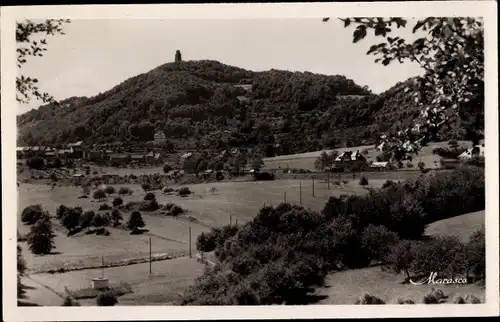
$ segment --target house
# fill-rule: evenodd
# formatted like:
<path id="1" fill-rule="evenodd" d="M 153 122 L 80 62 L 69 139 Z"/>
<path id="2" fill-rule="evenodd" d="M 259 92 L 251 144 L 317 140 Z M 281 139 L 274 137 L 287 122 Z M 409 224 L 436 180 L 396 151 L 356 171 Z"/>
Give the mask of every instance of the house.
<path id="1" fill-rule="evenodd" d="M 374 169 L 383 170 L 387 170 L 391 168 L 391 165 L 388 161 L 380 162 L 375 161 L 370 164 L 370 168 Z"/>
<path id="2" fill-rule="evenodd" d="M 358 169 L 362 168 L 367 165 L 366 164 L 366 159 L 358 150 L 354 151 L 346 151 L 341 153 L 335 158 L 334 163 L 335 167 L 343 168 Z"/>
<path id="3" fill-rule="evenodd" d="M 126 164 L 128 163 L 130 159 L 130 155 L 126 154 L 120 154 L 116 153 L 114 154 L 110 154 L 109 157 L 110 163 L 113 165 L 121 165 Z"/>
<path id="4" fill-rule="evenodd" d="M 469 148 L 457 157 L 461 160 L 469 160 L 473 158 L 480 157 L 484 157 L 485 147 L 484 143 L 480 145 L 477 145 L 472 148 Z"/>
<path id="5" fill-rule="evenodd" d="M 103 153 L 101 151 L 95 150 L 92 150 L 87 153 L 88 160 L 93 161 L 99 161 L 103 159 Z"/>
<path id="6" fill-rule="evenodd" d="M 130 161 L 134 163 L 144 163 L 146 159 L 146 158 L 144 154 L 132 154 L 130 157 Z"/>
<path id="7" fill-rule="evenodd" d="M 156 145 L 160 145 L 166 142 L 166 136 L 164 131 L 158 130 L 160 131 L 156 131 L 154 134 L 153 144 Z"/>
<path id="8" fill-rule="evenodd" d="M 83 141 L 79 141 L 77 142 L 68 144 L 67 147 L 68 148 L 72 150 L 71 155 L 72 158 L 79 159 L 88 158 L 88 154 L 83 144 Z"/>
<path id="9" fill-rule="evenodd" d="M 52 159 L 56 157 L 56 153 L 53 151 L 46 151 L 44 154 L 45 158 L 50 159 Z"/>

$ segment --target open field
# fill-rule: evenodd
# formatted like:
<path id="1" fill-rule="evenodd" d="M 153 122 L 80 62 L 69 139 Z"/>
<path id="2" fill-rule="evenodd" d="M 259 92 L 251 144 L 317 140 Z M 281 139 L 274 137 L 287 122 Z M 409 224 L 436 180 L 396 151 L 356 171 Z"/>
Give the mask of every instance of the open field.
<path id="1" fill-rule="evenodd" d="M 463 296 L 470 294 L 477 296 L 483 303 L 485 298 L 485 291 L 483 287 L 475 284 L 459 285 L 438 285 L 428 284 L 416 286 L 411 284 L 402 284 L 405 278 L 404 273 L 397 275 L 387 271 L 383 271 L 380 266 L 344 271 L 330 274 L 327 278 L 325 284 L 327 286 L 318 290 L 318 295 L 325 298 L 320 301 L 320 304 L 352 304 L 365 292 L 378 296 L 387 303 L 395 303 L 398 297 L 415 301 L 415 303 L 421 303 L 424 295 L 431 291 L 433 287 L 442 289 L 445 294 L 449 296 L 450 302 L 457 293 Z M 464 242 L 468 241 L 470 235 L 484 224 L 484 211 L 479 211 L 450 218 L 433 223 L 426 229 L 426 234 L 432 236 L 446 236 L 455 235 L 460 238 Z"/>
<path id="2" fill-rule="evenodd" d="M 183 257 L 174 259 L 152 263 L 152 274 L 149 274 L 149 263 L 132 265 L 105 269 L 104 276 L 109 279 L 110 284 L 128 283 L 132 288 L 133 293 L 127 294 L 118 298 L 118 305 L 168 305 L 178 300 L 181 293 L 191 284 L 195 278 L 203 273 L 204 265 L 198 262 L 193 258 Z M 72 291 L 84 288 L 90 287 L 92 278 L 101 277 L 101 269 L 93 269 L 89 270 L 75 271 L 59 274 L 36 274 L 23 279 L 23 283 L 29 285 L 31 289 L 27 291 L 27 300 L 46 306 L 60 306 L 63 300 L 55 292 L 65 296 L 65 287 Z M 78 300 L 81 305 L 95 305 L 95 299 Z"/>
<path id="3" fill-rule="evenodd" d="M 312 171 L 316 170 L 314 166 L 315 161 L 323 151 L 318 151 L 299 154 L 277 156 L 277 157 L 263 159 L 265 169 L 283 169 L 290 168 L 303 169 Z M 425 168 L 436 169 L 441 167 L 440 162 L 441 157 L 432 153 L 434 149 L 439 147 L 444 148 L 449 148 L 448 142 L 433 142 L 422 148 L 418 155 L 415 156 L 413 163 L 415 168 L 420 161 L 425 162 Z M 358 150 L 361 152 L 365 150 L 369 153 L 363 155 L 369 163 L 371 161 L 376 161 L 376 157 L 381 154 L 374 145 L 368 145 L 348 148 L 334 149 L 340 153 L 347 151 L 354 151 Z M 458 141 L 459 146 L 466 147 L 470 147 L 471 142 L 465 141 Z M 328 152 L 333 151 L 331 150 L 323 150 Z"/>

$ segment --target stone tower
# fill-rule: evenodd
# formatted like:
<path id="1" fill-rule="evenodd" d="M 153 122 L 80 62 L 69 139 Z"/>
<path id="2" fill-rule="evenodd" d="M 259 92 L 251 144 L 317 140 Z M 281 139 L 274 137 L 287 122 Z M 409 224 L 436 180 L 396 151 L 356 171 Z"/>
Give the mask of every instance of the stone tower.
<path id="1" fill-rule="evenodd" d="M 176 50 L 175 59 L 176 64 L 177 62 L 181 62 L 182 60 L 182 56 L 180 50 Z"/>

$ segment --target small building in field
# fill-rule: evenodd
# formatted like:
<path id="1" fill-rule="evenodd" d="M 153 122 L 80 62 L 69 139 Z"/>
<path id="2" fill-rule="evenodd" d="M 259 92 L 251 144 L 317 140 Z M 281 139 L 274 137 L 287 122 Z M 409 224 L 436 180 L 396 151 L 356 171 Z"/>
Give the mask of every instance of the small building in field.
<path id="1" fill-rule="evenodd" d="M 87 153 L 88 160 L 93 161 L 99 161 L 103 159 L 103 153 L 101 151 L 95 150 L 92 150 Z"/>
<path id="2" fill-rule="evenodd" d="M 77 159 L 81 159 L 88 158 L 88 153 L 84 146 L 83 141 L 79 141 L 77 142 L 71 143 L 67 145 L 67 149 L 68 148 L 72 150 L 71 155 L 72 158 Z"/>
<path id="3" fill-rule="evenodd" d="M 367 161 L 365 157 L 357 150 L 355 151 L 346 151 L 341 153 L 335 158 L 334 162 L 334 166 L 337 167 L 347 169 L 361 169 L 367 165 Z"/>
<path id="4" fill-rule="evenodd" d="M 130 155 L 126 154 L 121 154 L 115 153 L 109 155 L 109 160 L 112 165 L 122 165 L 127 164 L 130 160 Z"/>
<path id="5" fill-rule="evenodd" d="M 130 161 L 134 163 L 144 163 L 146 159 L 146 158 L 144 154 L 132 154 L 130 157 Z"/>
<path id="6" fill-rule="evenodd" d="M 375 161 L 370 164 L 370 168 L 378 170 L 388 170 L 391 168 L 391 164 L 390 163 L 386 161 L 382 162 Z"/>
<path id="7" fill-rule="evenodd" d="M 484 157 L 485 149 L 485 145 L 483 144 L 479 145 L 477 145 L 472 148 L 470 148 L 468 149 L 458 156 L 459 159 L 464 161 L 479 157 Z"/>

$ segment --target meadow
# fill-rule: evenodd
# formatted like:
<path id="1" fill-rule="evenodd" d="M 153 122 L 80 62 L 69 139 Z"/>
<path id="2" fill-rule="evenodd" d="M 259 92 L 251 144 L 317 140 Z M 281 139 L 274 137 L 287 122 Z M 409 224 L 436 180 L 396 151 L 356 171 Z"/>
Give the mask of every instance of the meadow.
<path id="1" fill-rule="evenodd" d="M 285 155 L 269 158 L 263 158 L 265 169 L 282 169 L 291 168 L 315 171 L 314 163 L 323 151 L 315 151 L 306 153 L 290 155 Z M 437 148 L 449 148 L 448 142 L 433 142 L 422 148 L 414 158 L 413 165 L 415 168 L 419 162 L 423 162 L 426 168 L 433 169 L 437 169 L 441 168 L 440 161 L 441 157 L 432 153 L 433 150 Z M 339 153 L 346 151 L 354 151 L 358 150 L 360 152 L 366 150 L 368 154 L 363 154 L 368 162 L 376 161 L 376 158 L 382 153 L 373 145 L 368 145 L 364 146 L 359 146 L 348 148 L 342 148 L 334 149 Z M 470 141 L 458 141 L 458 146 L 469 148 L 470 146 Z M 323 150 L 329 152 L 333 150 Z"/>

